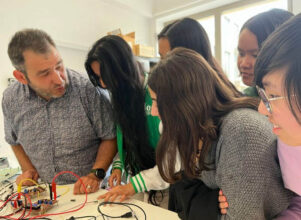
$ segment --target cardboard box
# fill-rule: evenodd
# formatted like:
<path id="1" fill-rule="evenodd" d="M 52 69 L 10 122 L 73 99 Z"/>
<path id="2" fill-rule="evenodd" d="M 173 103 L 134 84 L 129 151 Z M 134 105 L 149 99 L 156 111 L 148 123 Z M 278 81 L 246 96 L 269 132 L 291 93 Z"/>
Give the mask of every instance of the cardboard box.
<path id="1" fill-rule="evenodd" d="M 121 28 L 117 29 L 107 33 L 107 35 L 116 35 L 121 34 L 121 29 L 119 29 Z"/>
<path id="2" fill-rule="evenodd" d="M 133 47 L 135 43 L 135 32 L 130 32 L 132 33 L 129 33 L 125 35 L 121 34 L 116 34 L 121 37 L 127 42 L 128 42 L 128 43 L 133 50 Z"/>
<path id="3" fill-rule="evenodd" d="M 133 51 L 134 55 L 138 56 L 147 57 L 154 57 L 155 51 L 153 47 L 143 45 L 139 44 L 135 44 L 134 46 L 133 44 Z"/>
<path id="4" fill-rule="evenodd" d="M 119 36 L 125 40 L 129 45 L 131 48 L 132 50 L 133 48 L 134 43 L 135 45 L 135 32 L 131 32 L 127 34 L 124 35 L 122 34 L 120 29 L 115 29 L 117 30 L 114 30 L 110 32 L 106 33 L 109 35 L 115 35 Z"/>
<path id="5" fill-rule="evenodd" d="M 134 55 L 138 56 L 147 57 L 154 57 L 155 53 L 155 51 L 153 47 L 143 45 L 139 44 L 135 44 L 135 32 L 131 32 L 124 35 L 124 33 L 123 35 L 120 28 L 118 29 L 117 29 L 107 33 L 109 35 L 116 35 L 121 37 L 128 43 L 132 50 L 134 54 Z"/>

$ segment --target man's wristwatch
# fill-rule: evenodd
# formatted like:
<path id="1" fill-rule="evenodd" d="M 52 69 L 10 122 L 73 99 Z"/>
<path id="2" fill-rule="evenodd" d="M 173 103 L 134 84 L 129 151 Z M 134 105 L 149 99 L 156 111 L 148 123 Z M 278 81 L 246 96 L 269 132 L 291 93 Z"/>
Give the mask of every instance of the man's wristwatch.
<path id="1" fill-rule="evenodd" d="M 92 169 L 90 172 L 90 173 L 94 173 L 94 175 L 100 180 L 104 179 L 104 178 L 106 175 L 106 171 L 104 169 L 100 168 L 96 169 Z"/>

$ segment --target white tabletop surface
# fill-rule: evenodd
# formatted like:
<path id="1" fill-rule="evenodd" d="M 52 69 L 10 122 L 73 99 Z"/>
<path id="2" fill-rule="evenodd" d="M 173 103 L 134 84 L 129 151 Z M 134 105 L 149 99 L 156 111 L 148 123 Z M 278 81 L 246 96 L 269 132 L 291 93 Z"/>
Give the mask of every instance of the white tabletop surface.
<path id="1" fill-rule="evenodd" d="M 85 195 L 73 195 L 73 185 L 68 185 L 57 188 L 57 195 L 64 194 L 64 195 L 57 198 L 58 204 L 51 209 L 47 212 L 48 214 L 53 213 L 58 213 L 73 210 L 78 208 L 82 205 L 85 200 Z M 103 201 L 97 201 L 98 196 L 108 191 L 101 189 L 97 193 L 88 194 L 87 204 L 80 210 L 75 212 L 64 214 L 52 216 L 46 216 L 51 219 L 66 220 L 72 216 L 76 217 L 87 216 L 96 216 L 98 219 L 103 220 L 103 219 L 98 212 L 97 209 L 98 204 Z M 180 220 L 177 214 L 168 210 L 158 207 L 152 205 L 144 202 L 132 199 L 129 199 L 124 202 L 136 204 L 141 207 L 145 211 L 147 220 Z M 101 209 L 103 213 L 113 216 L 119 216 L 129 211 L 127 208 L 119 205 L 107 205 L 106 207 L 102 206 Z M 143 212 L 138 208 L 131 206 L 139 220 L 144 220 L 145 218 Z M 42 198 L 49 198 L 49 194 L 45 192 L 45 194 L 40 196 Z M 114 218 L 115 219 L 136 219 L 134 218 Z M 6 212 L 11 212 L 10 207 Z M 1 212 L 1 216 L 6 213 Z M 82 219 L 86 220 L 89 218 L 84 218 Z M 104 218 L 107 220 L 112 218 Z"/>

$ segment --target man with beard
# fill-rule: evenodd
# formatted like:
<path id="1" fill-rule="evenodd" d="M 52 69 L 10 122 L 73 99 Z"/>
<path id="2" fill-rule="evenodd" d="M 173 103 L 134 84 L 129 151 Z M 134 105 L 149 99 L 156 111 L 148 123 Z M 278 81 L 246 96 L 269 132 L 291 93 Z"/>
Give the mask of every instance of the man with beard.
<path id="1" fill-rule="evenodd" d="M 13 74 L 17 81 L 4 91 L 2 105 L 4 115 L 5 139 L 12 147 L 22 169 L 22 173 L 17 179 L 17 185 L 23 179 L 31 179 L 36 180 L 40 177 L 43 181 L 51 183 L 53 177 L 60 171 L 71 171 L 81 176 L 88 192 L 94 192 L 98 190 L 100 182 L 104 177 L 105 173 L 116 153 L 116 141 L 110 103 L 104 95 L 98 93 L 88 79 L 73 70 L 65 69 L 62 59 L 51 37 L 43 31 L 34 29 L 25 29 L 16 33 L 11 40 L 8 47 L 8 54 L 15 69 Z M 55 180 L 59 184 L 68 184 L 76 182 L 73 189 L 75 194 L 84 193 L 84 188 L 73 176 L 64 174 Z M 24 181 L 23 185 L 29 185 L 30 181 Z"/>

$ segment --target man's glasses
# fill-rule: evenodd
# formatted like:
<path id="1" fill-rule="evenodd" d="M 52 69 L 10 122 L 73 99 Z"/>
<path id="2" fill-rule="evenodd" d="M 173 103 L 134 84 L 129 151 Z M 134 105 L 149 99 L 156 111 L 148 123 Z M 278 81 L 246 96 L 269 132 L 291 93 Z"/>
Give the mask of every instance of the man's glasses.
<path id="1" fill-rule="evenodd" d="M 260 98 L 270 114 L 272 114 L 272 107 L 270 101 L 272 101 L 287 98 L 283 96 L 280 97 L 268 98 L 263 88 L 261 88 L 258 86 L 256 86 L 256 88 L 258 92 Z"/>

